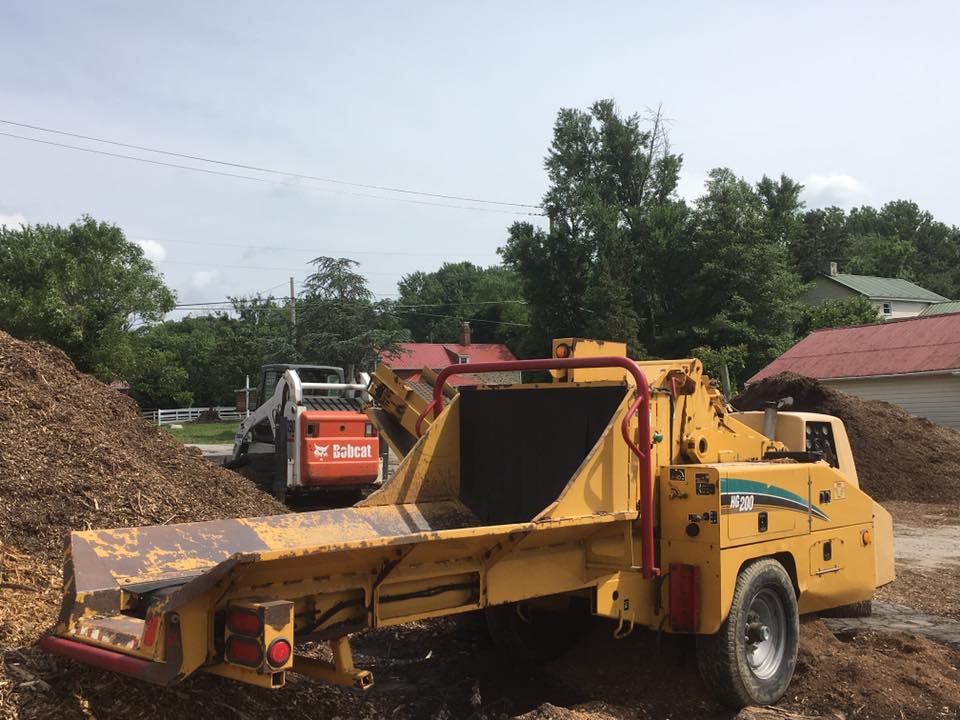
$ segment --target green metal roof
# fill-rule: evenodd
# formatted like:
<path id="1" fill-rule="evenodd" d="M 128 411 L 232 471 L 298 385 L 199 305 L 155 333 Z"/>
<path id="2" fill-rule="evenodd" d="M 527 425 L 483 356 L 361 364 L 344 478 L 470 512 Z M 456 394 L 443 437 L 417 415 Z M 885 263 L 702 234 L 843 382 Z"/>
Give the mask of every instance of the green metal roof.
<path id="1" fill-rule="evenodd" d="M 920 312 L 920 316 L 938 315 L 956 313 L 960 313 L 960 301 L 947 301 L 949 302 L 938 303 L 927 306 L 924 310 Z"/>
<path id="2" fill-rule="evenodd" d="M 871 299 L 924 301 L 937 303 L 947 301 L 945 297 L 921 287 L 912 282 L 903 279 L 844 274 L 826 275 L 825 276 Z"/>

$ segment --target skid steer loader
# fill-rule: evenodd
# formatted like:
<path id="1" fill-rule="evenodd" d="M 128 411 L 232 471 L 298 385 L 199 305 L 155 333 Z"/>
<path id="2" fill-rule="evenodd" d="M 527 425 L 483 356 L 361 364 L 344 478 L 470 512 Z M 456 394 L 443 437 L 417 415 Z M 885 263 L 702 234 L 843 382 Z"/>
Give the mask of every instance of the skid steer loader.
<path id="1" fill-rule="evenodd" d="M 365 690 L 373 676 L 353 664 L 348 636 L 357 630 L 476 610 L 487 612 L 494 637 L 535 651 L 539 619 L 577 599 L 611 623 L 613 637 L 624 637 L 636 627 L 696 635 L 700 673 L 713 692 L 730 706 L 775 703 L 790 684 L 797 656 L 799 615 L 864 601 L 893 577 L 891 516 L 860 489 L 843 424 L 832 416 L 793 412 L 733 413 L 696 360 L 632 362 L 617 343 L 566 339 L 554 341 L 552 358 L 452 366 L 443 370 L 413 428 L 422 434 L 384 486 L 352 508 L 147 528 L 81 531 L 72 533 L 62 608 L 55 630 L 41 642 L 49 652 L 167 686 L 201 670 L 268 688 L 282 687 L 289 671 Z M 552 382 L 468 388 L 444 402 L 444 381 L 454 374 L 508 371 L 551 371 Z M 299 655 L 295 648 L 305 639 L 328 641 L 333 651 L 331 662 Z"/>
<path id="2" fill-rule="evenodd" d="M 318 492 L 345 494 L 353 502 L 360 498 L 362 490 L 378 483 L 384 476 L 386 468 L 386 446 L 381 447 L 377 426 L 366 416 L 368 378 L 364 375 L 359 383 L 345 383 L 343 370 L 338 367 L 307 365 L 272 364 L 262 366 L 258 394 L 258 407 L 240 425 L 235 435 L 232 454 L 225 464 L 227 468 L 240 470 L 260 487 L 284 502 L 288 495 Z"/>

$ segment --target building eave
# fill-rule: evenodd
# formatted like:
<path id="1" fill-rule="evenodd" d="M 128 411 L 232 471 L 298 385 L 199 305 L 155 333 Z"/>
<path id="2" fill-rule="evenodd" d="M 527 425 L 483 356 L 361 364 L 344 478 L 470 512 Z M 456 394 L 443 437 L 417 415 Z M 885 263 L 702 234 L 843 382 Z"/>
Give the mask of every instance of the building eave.
<path id="1" fill-rule="evenodd" d="M 936 370 L 895 373 L 876 375 L 848 376 L 834 377 L 814 378 L 819 381 L 828 383 L 834 381 L 849 381 L 900 378 L 945 375 L 955 375 L 960 376 L 960 368 L 949 368 Z"/>

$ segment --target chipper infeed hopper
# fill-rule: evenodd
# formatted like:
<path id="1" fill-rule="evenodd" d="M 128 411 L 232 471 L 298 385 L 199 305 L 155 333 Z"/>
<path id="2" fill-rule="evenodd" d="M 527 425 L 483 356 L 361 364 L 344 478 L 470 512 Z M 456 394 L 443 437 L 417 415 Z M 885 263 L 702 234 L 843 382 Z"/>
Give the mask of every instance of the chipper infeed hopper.
<path id="1" fill-rule="evenodd" d="M 887 569 L 881 552 L 874 550 L 884 538 L 881 512 L 845 474 L 818 459 L 763 461 L 766 452 L 785 453 L 785 444 L 764 436 L 730 416 L 695 360 L 637 363 L 624 357 L 594 357 L 604 345 L 571 340 L 559 343 L 553 359 L 453 366 L 440 373 L 433 402 L 422 413 L 433 421 L 382 488 L 352 508 L 165 526 L 74 532 L 71 538 L 62 611 L 54 633 L 41 642 L 46 649 L 96 666 L 168 685 L 200 669 L 266 687 L 282 687 L 288 670 L 363 689 L 373 684 L 371 675 L 352 664 L 348 635 L 356 630 L 481 609 L 499 613 L 520 634 L 533 606 L 555 611 L 558 599 L 580 598 L 594 614 L 613 618 L 618 637 L 637 625 L 715 637 L 729 614 L 744 566 L 761 557 L 786 569 L 792 602 L 780 615 L 791 619 L 799 607 L 810 610 L 866 600 Z M 450 374 L 550 369 L 554 382 L 465 389 L 443 406 L 442 387 Z M 767 515 L 765 531 L 727 533 L 729 465 L 736 465 L 737 498 L 753 497 L 751 509 Z M 755 652 L 775 634 L 789 655 L 791 626 L 769 628 L 776 616 L 755 612 L 748 628 Z M 768 506 L 758 489 L 774 482 L 797 490 L 795 509 Z M 824 486 L 836 491 L 843 483 L 843 500 L 828 517 L 807 500 Z M 294 648 L 305 638 L 331 642 L 333 662 L 297 655 Z M 817 547 L 828 541 L 843 560 L 842 569 L 826 571 Z M 781 512 L 798 516 L 791 523 L 780 519 Z M 749 699 L 770 701 L 756 691 Z"/>

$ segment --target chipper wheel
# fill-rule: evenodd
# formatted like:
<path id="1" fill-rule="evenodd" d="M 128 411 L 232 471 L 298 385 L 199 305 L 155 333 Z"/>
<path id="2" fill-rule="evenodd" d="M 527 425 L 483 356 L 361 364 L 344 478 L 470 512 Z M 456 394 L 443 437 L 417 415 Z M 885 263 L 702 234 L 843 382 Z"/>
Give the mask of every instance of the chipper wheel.
<path id="1" fill-rule="evenodd" d="M 799 615 L 794 587 L 783 565 L 772 559 L 762 559 L 744 567 L 738 576 L 730 612 L 716 635 L 697 635 L 698 666 L 703 679 L 718 699 L 735 708 L 751 705 L 766 705 L 776 702 L 785 692 L 792 678 L 796 663 L 799 637 Z"/>

